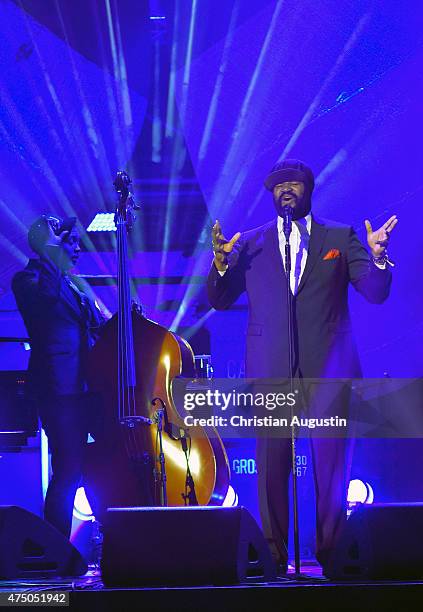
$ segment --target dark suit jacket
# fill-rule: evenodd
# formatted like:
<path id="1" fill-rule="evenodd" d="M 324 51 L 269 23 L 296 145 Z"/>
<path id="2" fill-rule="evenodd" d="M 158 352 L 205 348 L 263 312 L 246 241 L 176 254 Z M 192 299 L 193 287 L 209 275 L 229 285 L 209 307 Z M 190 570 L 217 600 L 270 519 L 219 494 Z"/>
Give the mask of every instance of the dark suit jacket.
<path id="1" fill-rule="evenodd" d="M 348 287 L 350 282 L 371 303 L 381 303 L 388 297 L 391 281 L 390 269 L 382 270 L 373 264 L 366 250 L 351 227 L 313 217 L 307 261 L 297 293 L 294 298 L 295 370 L 304 377 L 357 377 L 361 375 L 360 365 L 352 334 L 348 302 Z M 276 220 L 242 235 L 230 256 L 229 267 L 224 276 L 220 276 L 213 264 L 207 282 L 209 301 L 214 308 L 221 310 L 228 308 L 243 291 L 247 292 L 249 309 L 246 350 L 246 377 L 283 377 L 288 376 L 286 276 L 280 254 Z M 339 256 L 328 259 L 323 258 L 332 249 L 339 251 Z"/>
<path id="2" fill-rule="evenodd" d="M 96 333 L 104 320 L 99 310 L 88 296 L 83 292 L 79 295 L 72 289 L 59 269 L 49 259 L 31 259 L 25 269 L 14 276 L 12 283 L 12 289 L 30 338 L 31 352 L 29 367 L 29 389 L 34 396 L 58 395 L 80 393 L 86 391 L 85 364 L 87 355 Z M 79 282 L 73 276 L 72 281 Z"/>

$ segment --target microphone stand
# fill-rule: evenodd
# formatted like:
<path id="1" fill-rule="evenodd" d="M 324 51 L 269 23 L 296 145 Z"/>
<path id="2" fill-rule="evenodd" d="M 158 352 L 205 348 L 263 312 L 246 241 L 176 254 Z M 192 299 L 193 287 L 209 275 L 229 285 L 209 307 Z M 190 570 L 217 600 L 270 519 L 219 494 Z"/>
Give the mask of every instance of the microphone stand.
<path id="1" fill-rule="evenodd" d="M 285 268 L 287 280 L 286 286 L 288 341 L 288 358 L 289 378 L 290 392 L 293 393 L 293 371 L 294 341 L 293 318 L 293 297 L 290 286 L 291 270 L 291 260 L 290 237 L 292 229 L 292 224 L 293 208 L 288 205 L 282 206 L 283 226 L 283 231 L 286 239 L 285 248 Z M 291 450 L 292 472 L 293 510 L 295 576 L 300 578 L 301 574 L 300 547 L 298 511 L 298 485 L 296 469 L 296 435 L 295 426 L 291 425 Z M 291 424 L 294 415 L 293 406 L 291 406 L 290 410 Z"/>
<path id="2" fill-rule="evenodd" d="M 156 412 L 154 420 L 157 426 L 157 432 L 159 444 L 159 455 L 155 459 L 155 463 L 159 462 L 160 468 L 159 478 L 160 492 L 160 506 L 165 507 L 168 505 L 167 492 L 167 480 L 165 462 L 165 457 L 163 449 L 163 421 L 165 417 L 165 405 L 162 399 L 157 397 L 152 400 L 152 405 L 155 406 L 157 402 L 160 402 L 161 406 Z M 155 474 L 157 473 L 155 466 Z"/>

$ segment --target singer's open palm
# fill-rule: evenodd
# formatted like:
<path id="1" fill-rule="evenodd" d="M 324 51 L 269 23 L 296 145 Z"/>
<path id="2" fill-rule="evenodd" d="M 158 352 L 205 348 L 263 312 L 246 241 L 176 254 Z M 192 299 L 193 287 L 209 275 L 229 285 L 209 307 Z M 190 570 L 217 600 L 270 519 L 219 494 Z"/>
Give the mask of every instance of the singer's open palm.
<path id="1" fill-rule="evenodd" d="M 373 230 L 370 221 L 366 219 L 365 223 L 367 234 L 367 241 L 373 255 L 377 257 L 383 254 L 388 244 L 391 233 L 398 221 L 396 215 L 392 215 L 378 230 Z"/>
<path id="2" fill-rule="evenodd" d="M 225 269 L 227 264 L 227 259 L 229 254 L 233 249 L 234 245 L 240 237 L 242 233 L 238 232 L 229 240 L 226 239 L 222 232 L 220 223 L 217 219 L 212 229 L 212 243 L 216 267 L 219 269 Z"/>

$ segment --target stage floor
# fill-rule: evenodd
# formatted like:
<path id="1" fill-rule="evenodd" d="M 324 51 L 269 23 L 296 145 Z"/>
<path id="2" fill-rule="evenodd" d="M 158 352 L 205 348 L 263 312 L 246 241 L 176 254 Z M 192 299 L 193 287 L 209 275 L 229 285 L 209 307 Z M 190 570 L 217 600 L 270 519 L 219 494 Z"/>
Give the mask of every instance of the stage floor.
<path id="1" fill-rule="evenodd" d="M 99 570 L 91 569 L 85 576 L 73 579 L 34 579 L 30 581 L 9 581 L 0 583 L 0 592 L 21 592 L 31 593 L 55 590 L 68 591 L 70 595 L 70 609 L 100 612 L 106 610 L 181 611 L 200 611 L 275 610 L 288 609 L 293 612 L 331 610 L 339 612 L 346 610 L 371 610 L 375 612 L 379 610 L 401 612 L 408 610 L 417 610 L 423 608 L 423 581 L 340 582 L 332 582 L 322 577 L 320 567 L 303 564 L 302 571 L 308 576 L 300 581 L 287 574 L 287 578 L 279 578 L 273 582 L 252 581 L 246 584 L 223 586 L 216 586 L 157 588 L 104 588 Z"/>

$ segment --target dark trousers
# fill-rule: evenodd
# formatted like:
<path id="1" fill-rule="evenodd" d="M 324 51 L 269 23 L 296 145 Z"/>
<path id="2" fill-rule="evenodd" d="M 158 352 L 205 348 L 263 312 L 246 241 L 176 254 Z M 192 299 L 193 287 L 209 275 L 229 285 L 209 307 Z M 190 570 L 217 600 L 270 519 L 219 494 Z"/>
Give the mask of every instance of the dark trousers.
<path id="1" fill-rule="evenodd" d="M 312 434 L 310 440 L 316 499 L 316 559 L 325 567 L 335 547 L 346 521 L 347 488 L 349 481 L 353 444 L 351 440 L 344 437 L 332 438 L 328 437 L 320 438 Z M 256 455 L 258 475 L 258 493 L 263 532 L 276 563 L 284 565 L 287 561 L 288 555 L 289 499 L 289 479 L 292 467 L 291 438 L 257 438 Z M 306 393 L 309 405 L 304 416 L 315 418 L 334 416 L 347 417 L 350 394 L 349 385 L 327 383 L 315 389 L 308 387 Z"/>
<path id="2" fill-rule="evenodd" d="M 75 494 L 81 482 L 84 452 L 87 441 L 88 433 L 93 433 L 95 418 L 94 409 L 89 394 L 56 396 L 40 403 L 40 414 L 43 427 L 47 435 L 51 453 L 52 475 L 46 495 L 44 511 L 44 518 L 68 538 L 70 537 Z"/>

